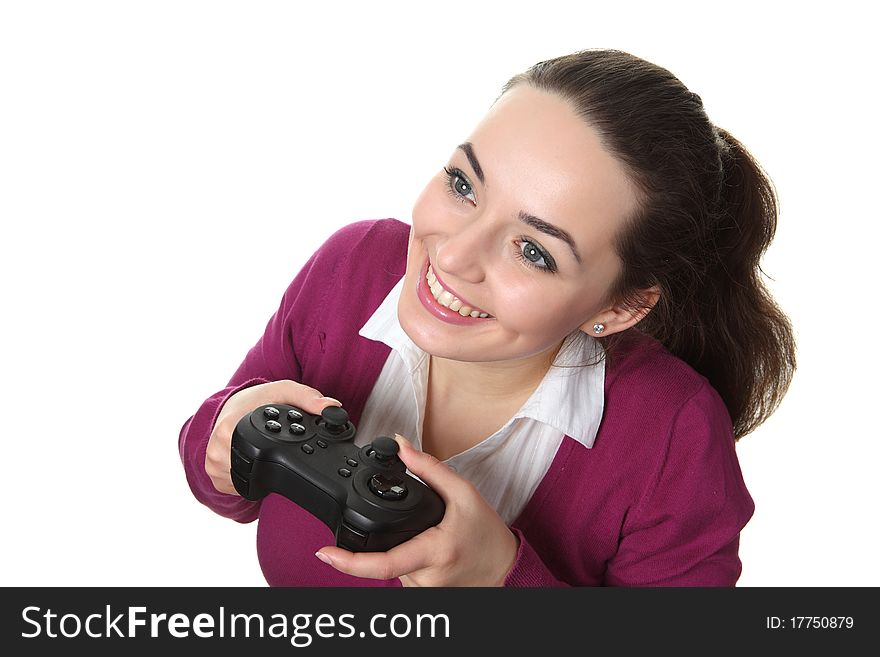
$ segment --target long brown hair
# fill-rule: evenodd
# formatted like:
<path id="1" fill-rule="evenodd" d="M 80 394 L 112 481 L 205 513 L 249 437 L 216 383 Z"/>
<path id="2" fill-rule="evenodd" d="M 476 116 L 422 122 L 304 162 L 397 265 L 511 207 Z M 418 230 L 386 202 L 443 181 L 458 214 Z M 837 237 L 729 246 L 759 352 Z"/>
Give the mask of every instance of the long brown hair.
<path id="1" fill-rule="evenodd" d="M 761 279 L 760 259 L 774 237 L 779 204 L 771 181 L 748 150 L 728 132 L 710 122 L 700 98 L 669 71 L 624 51 L 589 49 L 537 63 L 504 84 L 501 95 L 522 82 L 566 99 L 585 122 L 598 132 L 605 148 L 623 162 L 640 196 L 638 210 L 625 223 L 613 242 L 623 267 L 609 293 L 605 305 L 619 303 L 632 310 L 646 307 L 641 291 L 656 285 L 662 290 L 659 300 L 635 328 L 658 339 L 665 348 L 705 376 L 723 399 L 731 416 L 736 440 L 754 430 L 775 411 L 786 392 L 796 367 L 795 338 L 790 321 L 772 298 Z M 607 358 L 612 357 L 621 333 L 601 339 Z"/>

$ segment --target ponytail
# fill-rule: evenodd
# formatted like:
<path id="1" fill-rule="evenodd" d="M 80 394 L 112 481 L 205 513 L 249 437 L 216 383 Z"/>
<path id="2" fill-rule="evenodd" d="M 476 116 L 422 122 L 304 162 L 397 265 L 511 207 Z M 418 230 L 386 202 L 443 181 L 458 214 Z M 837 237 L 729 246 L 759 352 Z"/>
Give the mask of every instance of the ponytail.
<path id="1" fill-rule="evenodd" d="M 717 208 L 717 220 L 711 235 L 715 261 L 708 270 L 707 282 L 694 302 L 704 325 L 697 345 L 677 344 L 680 355 L 709 380 L 725 402 L 734 423 L 734 433 L 737 439 L 751 432 L 776 410 L 789 386 L 796 366 L 796 345 L 791 322 L 770 295 L 761 278 L 760 259 L 774 238 L 777 221 L 777 199 L 772 184 L 759 165 L 742 144 L 726 131 L 718 128 L 722 178 Z"/>

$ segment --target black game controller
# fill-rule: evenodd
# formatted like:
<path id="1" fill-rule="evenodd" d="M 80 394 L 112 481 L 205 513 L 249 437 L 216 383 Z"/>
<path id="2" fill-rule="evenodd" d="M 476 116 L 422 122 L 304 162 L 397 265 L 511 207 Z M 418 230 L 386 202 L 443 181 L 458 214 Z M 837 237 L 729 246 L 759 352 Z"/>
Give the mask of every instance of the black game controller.
<path id="1" fill-rule="evenodd" d="M 233 431 L 231 446 L 231 478 L 238 493 L 248 500 L 257 500 L 272 492 L 279 493 L 323 521 L 334 532 L 337 546 L 356 552 L 386 551 L 440 522 L 445 512 L 445 505 L 439 495 L 419 480 L 406 473 L 406 465 L 396 456 L 400 445 L 392 438 L 383 435 L 361 448 L 354 445 L 356 430 L 344 408 L 328 405 L 319 417 L 290 405 L 272 404 L 261 406 L 240 420 Z"/>

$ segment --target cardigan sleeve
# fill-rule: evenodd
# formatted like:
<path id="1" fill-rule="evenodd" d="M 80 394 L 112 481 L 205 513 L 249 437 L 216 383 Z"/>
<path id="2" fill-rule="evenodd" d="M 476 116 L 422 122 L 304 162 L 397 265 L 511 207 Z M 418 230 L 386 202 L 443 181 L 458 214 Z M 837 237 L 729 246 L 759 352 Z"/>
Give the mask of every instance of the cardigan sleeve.
<path id="1" fill-rule="evenodd" d="M 741 574 L 741 564 L 738 554 L 740 532 L 754 513 L 754 503 L 744 483 L 735 450 L 735 444 L 730 417 L 720 395 L 705 381 L 703 386 L 684 404 L 677 414 L 658 465 L 641 500 L 627 516 L 622 527 L 618 550 L 607 566 L 604 584 L 612 586 L 704 586 L 733 587 Z"/>
<path id="2" fill-rule="evenodd" d="M 302 367 L 294 346 L 302 337 L 308 335 L 314 323 L 315 312 L 294 312 L 306 308 L 308 299 L 314 299 L 329 282 L 337 266 L 339 249 L 346 245 L 348 231 L 344 228 L 332 235 L 309 259 L 285 291 L 278 308 L 270 318 L 263 334 L 249 351 L 229 381 L 226 387 L 207 398 L 181 428 L 178 446 L 187 481 L 196 499 L 221 515 L 240 522 L 250 522 L 258 517 L 260 501 L 249 501 L 237 495 L 218 492 L 204 469 L 207 445 L 217 418 L 226 401 L 235 393 L 250 386 L 283 379 L 301 380 Z"/>
<path id="3" fill-rule="evenodd" d="M 545 564 L 519 528 L 509 527 L 517 538 L 519 543 L 518 551 L 511 569 L 506 576 L 503 587 L 568 587 L 572 585 L 556 578 Z"/>

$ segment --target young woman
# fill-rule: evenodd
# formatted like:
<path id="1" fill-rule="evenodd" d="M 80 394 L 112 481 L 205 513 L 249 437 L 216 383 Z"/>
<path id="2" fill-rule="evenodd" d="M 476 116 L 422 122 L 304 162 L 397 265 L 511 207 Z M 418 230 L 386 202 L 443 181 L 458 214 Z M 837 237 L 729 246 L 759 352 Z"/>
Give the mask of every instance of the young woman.
<path id="1" fill-rule="evenodd" d="M 772 185 L 743 145 L 708 119 L 700 99 L 667 70 L 621 51 L 586 50 L 539 63 L 508 81 L 488 113 L 425 188 L 413 208 L 411 225 L 392 219 L 358 221 L 332 234 L 291 283 L 264 333 L 224 388 L 207 399 L 181 429 L 179 447 L 194 496 L 218 513 L 244 523 L 259 518 L 257 552 L 270 585 L 734 586 L 740 574 L 739 534 L 755 511 L 735 454 L 735 442 L 761 424 L 779 405 L 796 366 L 792 326 L 760 282 L 759 260 L 774 236 L 777 212 Z M 341 402 L 358 428 L 357 444 L 396 433 L 403 463 L 444 498 L 447 512 L 439 525 L 384 553 L 351 553 L 336 547 L 327 526 L 278 494 L 253 503 L 237 496 L 229 478 L 231 431 L 240 418 L 265 403 L 290 403 L 314 413 Z"/>

